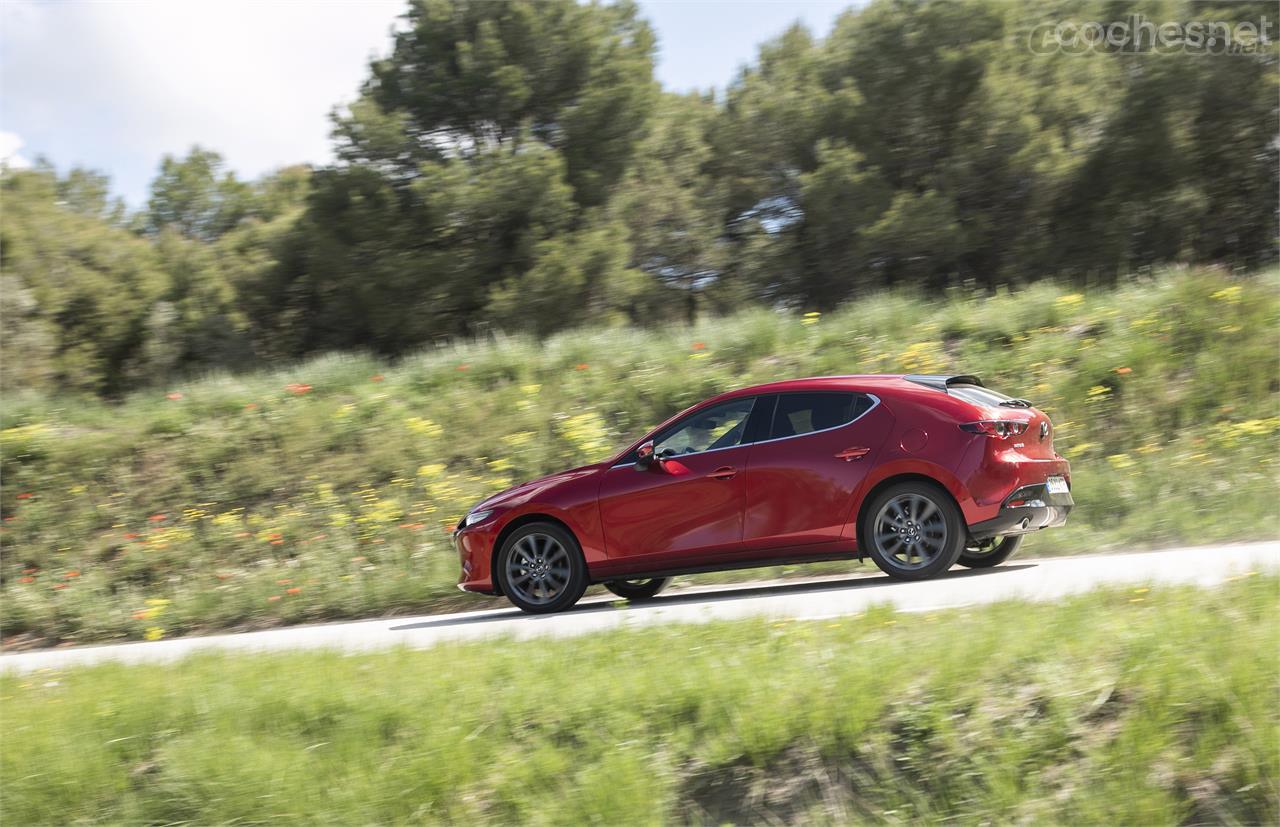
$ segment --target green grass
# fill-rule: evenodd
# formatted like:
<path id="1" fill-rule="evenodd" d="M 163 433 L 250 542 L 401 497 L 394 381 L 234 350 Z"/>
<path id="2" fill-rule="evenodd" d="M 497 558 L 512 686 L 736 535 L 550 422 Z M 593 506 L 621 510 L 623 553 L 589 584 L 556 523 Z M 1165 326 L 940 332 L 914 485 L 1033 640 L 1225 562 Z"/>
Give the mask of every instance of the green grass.
<path id="1" fill-rule="evenodd" d="M 1279 812 L 1280 578 L 1244 575 L 1215 591 L 1166 586 L 1100 592 L 1049 605 L 1015 603 L 932 614 L 898 614 L 885 608 L 837 621 L 728 623 L 650 628 L 557 641 L 500 641 L 356 656 L 321 654 L 203 656 L 172 665 L 110 665 L 0 678 L 5 736 L 0 744 L 0 782 L 6 823 L 363 823 L 637 824 L 672 822 L 843 823 L 866 820 L 1108 824 L 1277 823 Z"/>
<path id="2" fill-rule="evenodd" d="M 1066 554 L 1276 536 L 1277 456 L 1280 452 L 1280 272 L 1233 278 L 1215 271 L 1173 271 L 1108 292 L 1082 294 L 1047 282 L 1018 293 L 985 297 L 956 291 L 932 300 L 897 292 L 875 296 L 823 317 L 752 311 L 687 327 L 580 330 L 540 342 L 503 336 L 448 346 L 391 364 L 358 355 L 333 355 L 264 374 L 211 376 L 107 404 L 93 399 L 10 394 L 3 400 L 0 591 L 7 642 L 93 641 L 474 605 L 454 590 L 458 567 L 445 531 L 475 501 L 516 481 L 604 457 L 664 417 L 711 394 L 750 383 L 796 376 L 859 372 L 973 372 L 998 388 L 1030 398 L 1055 418 L 1058 448 L 1072 460 L 1078 508 L 1066 528 L 1029 539 L 1023 554 Z"/>

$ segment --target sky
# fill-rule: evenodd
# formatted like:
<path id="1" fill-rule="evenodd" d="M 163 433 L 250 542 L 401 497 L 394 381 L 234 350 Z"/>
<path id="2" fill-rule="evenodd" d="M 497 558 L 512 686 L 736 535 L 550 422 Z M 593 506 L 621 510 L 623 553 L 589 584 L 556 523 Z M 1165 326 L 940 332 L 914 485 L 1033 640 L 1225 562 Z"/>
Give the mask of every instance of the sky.
<path id="1" fill-rule="evenodd" d="M 19 168 L 43 155 L 62 171 L 78 164 L 110 175 L 113 191 L 135 209 L 145 204 L 148 186 L 165 154 L 182 156 L 194 143 L 220 152 L 239 177 L 249 179 L 294 162 L 324 163 L 332 159 L 329 114 L 334 106 L 353 101 L 371 58 L 390 50 L 390 33 L 406 0 L 0 0 L 0 161 Z M 758 45 L 798 20 L 822 36 L 851 0 L 641 0 L 641 13 L 653 24 L 659 40 L 657 75 L 665 88 L 677 91 L 723 89 L 741 66 L 754 60 Z"/>

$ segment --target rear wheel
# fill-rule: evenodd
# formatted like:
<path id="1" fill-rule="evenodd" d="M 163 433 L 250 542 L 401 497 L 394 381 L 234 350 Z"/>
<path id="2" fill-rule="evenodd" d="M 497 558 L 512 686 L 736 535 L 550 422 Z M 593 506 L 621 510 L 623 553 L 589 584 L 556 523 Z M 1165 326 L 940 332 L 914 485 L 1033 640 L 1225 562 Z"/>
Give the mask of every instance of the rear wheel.
<path id="1" fill-rule="evenodd" d="M 604 584 L 606 588 L 617 596 L 630 600 L 644 600 L 654 597 L 664 590 L 670 582 L 670 578 L 651 578 L 647 579 L 638 579 L 611 581 Z"/>
<path id="2" fill-rule="evenodd" d="M 574 605 L 585 591 L 587 584 L 586 567 L 579 545 L 570 532 L 555 524 L 539 522 L 520 527 L 508 537 L 498 555 L 496 572 L 503 592 L 514 605 L 528 613 L 548 613 L 562 611 Z"/>
<path id="3" fill-rule="evenodd" d="M 1023 535 L 1011 535 L 1013 536 L 998 537 L 979 542 L 971 542 L 967 545 L 958 559 L 958 563 L 969 568 L 986 568 L 998 565 L 1006 560 L 1017 551 L 1023 539 Z"/>
<path id="4" fill-rule="evenodd" d="M 866 510 L 859 541 L 879 568 L 892 577 L 908 580 L 929 579 L 948 570 L 964 550 L 966 531 L 958 509 L 941 488 L 924 482 L 911 481 L 892 486 L 877 495 Z"/>

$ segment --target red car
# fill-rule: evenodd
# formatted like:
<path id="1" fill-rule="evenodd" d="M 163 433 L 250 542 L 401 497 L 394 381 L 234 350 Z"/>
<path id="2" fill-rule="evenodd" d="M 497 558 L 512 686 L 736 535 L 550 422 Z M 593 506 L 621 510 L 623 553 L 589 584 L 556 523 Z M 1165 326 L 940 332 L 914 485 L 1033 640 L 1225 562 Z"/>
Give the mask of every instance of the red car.
<path id="1" fill-rule="evenodd" d="M 631 600 L 654 597 L 675 574 L 869 556 L 884 573 L 903 579 L 930 579 L 958 563 L 970 567 L 995 566 L 1013 554 L 1025 534 L 1063 524 L 1072 506 L 1069 463 L 1054 451 L 1051 421 L 1028 402 L 989 390 L 974 376 L 873 375 L 797 379 L 736 390 L 711 398 L 669 419 L 633 445 L 604 462 L 554 474 L 504 491 L 477 505 L 458 526 L 453 536 L 462 566 L 460 589 L 503 596 L 528 613 L 555 612 L 573 606 L 590 583 L 599 583 Z"/>

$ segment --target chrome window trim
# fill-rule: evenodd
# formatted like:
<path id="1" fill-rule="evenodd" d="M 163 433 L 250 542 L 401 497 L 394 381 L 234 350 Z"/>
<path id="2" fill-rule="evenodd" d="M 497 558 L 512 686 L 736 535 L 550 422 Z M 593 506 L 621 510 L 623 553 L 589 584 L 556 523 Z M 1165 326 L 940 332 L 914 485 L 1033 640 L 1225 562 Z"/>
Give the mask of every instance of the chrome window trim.
<path id="1" fill-rule="evenodd" d="M 872 399 L 872 405 L 856 417 L 840 425 L 799 434 L 760 440 L 749 444 L 754 445 L 800 438 L 836 430 L 850 426 L 870 413 L 882 403 L 879 397 L 873 394 L 859 391 L 824 391 L 799 391 L 779 393 L 779 397 L 791 393 L 797 394 L 810 393 L 827 393 L 838 392 L 860 394 Z"/>
<path id="2" fill-rule="evenodd" d="M 822 391 L 793 391 L 776 393 L 779 397 L 787 393 L 801 394 L 806 393 L 846 393 L 859 394 L 872 399 L 872 405 L 856 417 L 845 423 L 828 428 L 793 435 L 762 440 L 698 452 L 675 455 L 671 459 L 700 455 L 769 443 L 801 438 L 832 431 L 847 427 L 855 423 L 869 414 L 881 404 L 881 399 L 874 394 L 861 391 Z M 614 464 L 610 469 L 632 467 L 635 462 Z"/>

